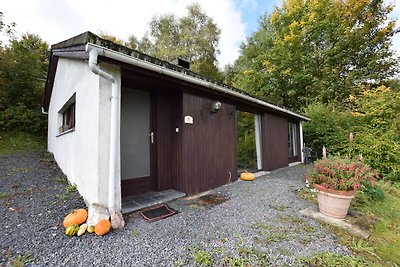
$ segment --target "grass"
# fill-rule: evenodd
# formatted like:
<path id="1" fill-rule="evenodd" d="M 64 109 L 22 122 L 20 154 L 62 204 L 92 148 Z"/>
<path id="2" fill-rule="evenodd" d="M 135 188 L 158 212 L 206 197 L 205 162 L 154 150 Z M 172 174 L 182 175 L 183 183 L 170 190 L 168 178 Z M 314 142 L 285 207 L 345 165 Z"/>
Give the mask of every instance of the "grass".
<path id="1" fill-rule="evenodd" d="M 202 249 L 198 248 L 192 248 L 192 256 L 196 263 L 200 264 L 202 266 L 212 266 L 213 263 L 212 259 L 212 255 L 208 252 Z"/>
<path id="2" fill-rule="evenodd" d="M 258 230 L 259 234 L 261 234 L 270 230 L 271 230 L 271 226 L 261 222 L 255 222 L 250 225 L 253 229 Z"/>
<path id="3" fill-rule="evenodd" d="M 57 183 L 62 183 L 60 184 L 66 183 L 67 184 L 68 183 L 68 179 L 63 177 L 56 177 L 55 180 Z"/>
<path id="4" fill-rule="evenodd" d="M 362 258 L 357 256 L 348 256 L 332 253 L 321 253 L 312 257 L 306 258 L 301 259 L 301 262 L 307 266 L 320 267 L 335 267 L 339 266 L 360 267 L 373 266 Z"/>
<path id="5" fill-rule="evenodd" d="M 186 265 L 184 261 L 181 259 L 177 260 L 176 260 L 173 265 L 175 266 L 173 267 L 182 267 Z"/>
<path id="6" fill-rule="evenodd" d="M 315 227 L 311 226 L 305 226 L 304 229 L 304 231 L 309 233 L 312 232 L 316 232 L 317 230 Z"/>
<path id="7" fill-rule="evenodd" d="M 141 233 L 137 230 L 135 229 L 131 231 L 131 237 L 133 238 L 137 238 L 140 234 Z"/>
<path id="8" fill-rule="evenodd" d="M 46 137 L 38 137 L 34 135 L 29 134 L 20 132 L 4 132 L 0 131 L 0 154 L 6 154 L 13 153 L 21 151 L 46 151 Z"/>
<path id="9" fill-rule="evenodd" d="M 271 266 L 271 260 L 267 252 L 263 252 L 251 247 L 240 245 L 238 244 L 243 241 L 242 237 L 234 237 L 237 241 L 237 249 L 234 255 L 227 253 L 229 255 L 222 255 L 226 253 L 222 247 L 218 247 L 213 250 L 209 252 L 202 248 L 198 246 L 191 247 L 190 250 L 192 258 L 197 266 L 220 266 L 239 267 L 262 266 Z M 287 251 L 283 251 L 283 253 L 288 253 Z"/>
<path id="10" fill-rule="evenodd" d="M 226 260 L 229 262 L 229 266 L 234 267 L 240 267 L 249 266 L 248 263 L 248 259 L 246 258 L 237 258 L 231 257 Z"/>
<path id="11" fill-rule="evenodd" d="M 240 258 L 236 259 L 239 261 L 235 261 L 233 262 L 239 263 L 243 263 L 243 265 L 236 265 L 236 266 L 247 266 L 245 267 L 252 266 L 270 266 L 271 264 L 269 256 L 266 252 L 262 252 L 256 249 L 249 247 L 243 246 L 238 248 L 238 253 L 240 257 Z M 254 265 L 250 264 L 250 262 L 254 262 Z M 230 266 L 235 266 L 234 264 Z M 233 259 L 235 258 L 231 258 L 229 259 Z"/>
<path id="12" fill-rule="evenodd" d="M 67 194 L 63 193 L 59 194 L 58 195 L 57 193 L 56 198 L 65 202 L 69 200 L 70 198 L 71 197 Z"/>
<path id="13" fill-rule="evenodd" d="M 316 199 L 317 193 L 313 192 L 308 188 L 300 188 L 302 189 L 298 190 L 298 195 L 302 198 L 311 202 L 315 204 L 317 204 L 317 197 Z"/>
<path id="14" fill-rule="evenodd" d="M 290 250 L 285 248 L 278 248 L 279 253 L 285 256 L 291 256 L 291 254 L 292 254 Z"/>
<path id="15" fill-rule="evenodd" d="M 0 192 L 0 199 L 8 197 L 9 195 L 3 192 Z"/>
<path id="16" fill-rule="evenodd" d="M 28 173 L 33 171 L 33 169 L 31 168 L 24 168 L 12 167 L 7 173 L 6 171 L 6 176 L 15 175 L 13 174 L 22 173 Z"/>
<path id="17" fill-rule="evenodd" d="M 276 232 L 278 233 L 270 233 L 267 235 L 262 240 L 262 244 L 266 246 L 271 243 L 274 242 L 278 242 L 284 240 L 286 240 L 288 237 L 286 233 L 282 233 Z"/>
<path id="18" fill-rule="evenodd" d="M 66 192 L 58 194 L 57 193 L 56 198 L 65 202 L 72 198 L 75 198 L 79 193 L 77 190 L 77 189 L 76 185 L 72 184 L 69 184 L 67 180 L 65 178 L 57 177 L 56 176 L 55 181 L 59 183 L 64 183 L 66 184 L 65 191 Z"/>
<path id="19" fill-rule="evenodd" d="M 21 255 L 19 254 L 13 257 L 12 254 L 12 252 L 10 250 L 6 253 L 8 254 L 7 257 L 9 258 L 8 263 L 6 266 L 17 267 L 22 267 L 34 262 L 34 258 L 32 254 L 32 253 L 29 252 L 25 254 Z"/>
<path id="20" fill-rule="evenodd" d="M 361 209 L 362 212 L 371 214 L 378 218 L 378 220 L 368 241 L 371 246 L 375 248 L 375 252 L 381 261 L 394 264 L 400 265 L 400 212 L 400 184 L 392 186 L 387 186 L 385 199 L 381 201 L 373 203 Z"/>
<path id="21" fill-rule="evenodd" d="M 361 199 L 361 205 L 359 199 L 355 198 L 351 205 L 351 209 L 355 209 L 362 214 L 362 220 L 364 225 L 359 225 L 359 221 L 355 223 L 360 227 L 371 231 L 371 236 L 366 240 L 358 237 L 349 235 L 348 231 L 333 226 L 329 226 L 340 239 L 341 243 L 350 248 L 354 252 L 355 257 L 345 257 L 334 254 L 320 254 L 308 259 L 313 261 L 308 263 L 312 266 L 335 266 L 337 265 L 328 265 L 335 261 L 339 264 L 347 263 L 343 266 L 400 266 L 400 200 L 400 184 L 393 184 L 381 182 L 380 185 L 385 191 L 385 198 L 382 200 L 365 202 L 365 199 Z M 312 195 L 304 191 L 298 194 L 307 199 Z M 357 263 L 360 259 L 364 259 L 361 263 Z"/>
<path id="22" fill-rule="evenodd" d="M 279 216 L 279 220 L 285 222 L 289 222 L 293 224 L 300 224 L 304 223 L 304 220 L 301 218 L 288 215 L 286 216 Z"/>
<path id="23" fill-rule="evenodd" d="M 77 192 L 77 188 L 76 185 L 72 184 L 70 184 L 66 187 L 66 191 L 69 193 L 73 193 Z"/>

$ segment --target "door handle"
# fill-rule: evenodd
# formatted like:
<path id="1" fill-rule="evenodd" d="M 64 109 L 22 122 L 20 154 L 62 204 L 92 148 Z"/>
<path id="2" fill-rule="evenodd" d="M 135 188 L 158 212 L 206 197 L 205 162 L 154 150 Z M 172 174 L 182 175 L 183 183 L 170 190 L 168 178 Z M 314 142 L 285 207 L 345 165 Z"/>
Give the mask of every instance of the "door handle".
<path id="1" fill-rule="evenodd" d="M 148 135 L 150 136 L 150 141 L 152 145 L 154 142 L 154 132 L 152 132 Z"/>

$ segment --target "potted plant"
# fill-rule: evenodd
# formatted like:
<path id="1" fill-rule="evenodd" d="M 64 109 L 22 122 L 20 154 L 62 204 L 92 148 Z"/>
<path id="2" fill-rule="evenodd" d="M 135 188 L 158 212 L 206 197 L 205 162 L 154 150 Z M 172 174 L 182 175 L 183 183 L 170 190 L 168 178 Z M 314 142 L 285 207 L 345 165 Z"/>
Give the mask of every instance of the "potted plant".
<path id="1" fill-rule="evenodd" d="M 359 159 L 352 160 L 348 158 L 330 157 L 316 161 L 313 167 L 306 175 L 306 179 L 316 190 L 318 194 L 318 203 L 320 212 L 328 216 L 336 218 L 344 218 L 347 214 L 351 201 L 354 198 L 356 190 L 367 185 L 375 186 L 375 178 L 380 177 L 375 171 Z"/>

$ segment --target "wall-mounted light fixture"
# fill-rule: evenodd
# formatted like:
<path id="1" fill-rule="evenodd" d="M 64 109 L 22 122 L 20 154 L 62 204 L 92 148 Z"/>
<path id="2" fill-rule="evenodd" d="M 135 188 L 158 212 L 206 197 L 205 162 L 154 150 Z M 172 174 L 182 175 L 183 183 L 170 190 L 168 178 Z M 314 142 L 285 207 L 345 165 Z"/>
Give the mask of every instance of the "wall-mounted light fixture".
<path id="1" fill-rule="evenodd" d="M 218 112 L 221 108 L 222 106 L 221 102 L 217 101 L 216 101 L 212 103 L 212 107 L 211 111 L 214 113 Z"/>

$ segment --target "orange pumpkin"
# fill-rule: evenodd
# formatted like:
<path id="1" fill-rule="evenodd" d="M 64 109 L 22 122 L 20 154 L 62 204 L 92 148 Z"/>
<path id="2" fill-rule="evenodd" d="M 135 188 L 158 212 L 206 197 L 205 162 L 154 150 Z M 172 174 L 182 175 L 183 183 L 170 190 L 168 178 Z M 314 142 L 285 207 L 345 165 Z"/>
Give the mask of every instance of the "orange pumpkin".
<path id="1" fill-rule="evenodd" d="M 63 224 L 65 228 L 66 228 L 73 224 L 77 224 L 79 225 L 83 223 L 87 220 L 88 214 L 86 210 L 84 209 L 78 209 L 73 211 L 64 218 Z"/>
<path id="2" fill-rule="evenodd" d="M 255 175 L 252 173 L 246 172 L 242 172 L 244 173 L 241 173 L 240 177 L 242 180 L 249 181 L 253 181 L 255 179 Z"/>
<path id="3" fill-rule="evenodd" d="M 109 220 L 108 220 L 102 219 L 104 220 L 100 220 L 95 226 L 95 232 L 97 235 L 102 236 L 106 234 L 110 231 L 111 227 L 111 224 Z"/>

